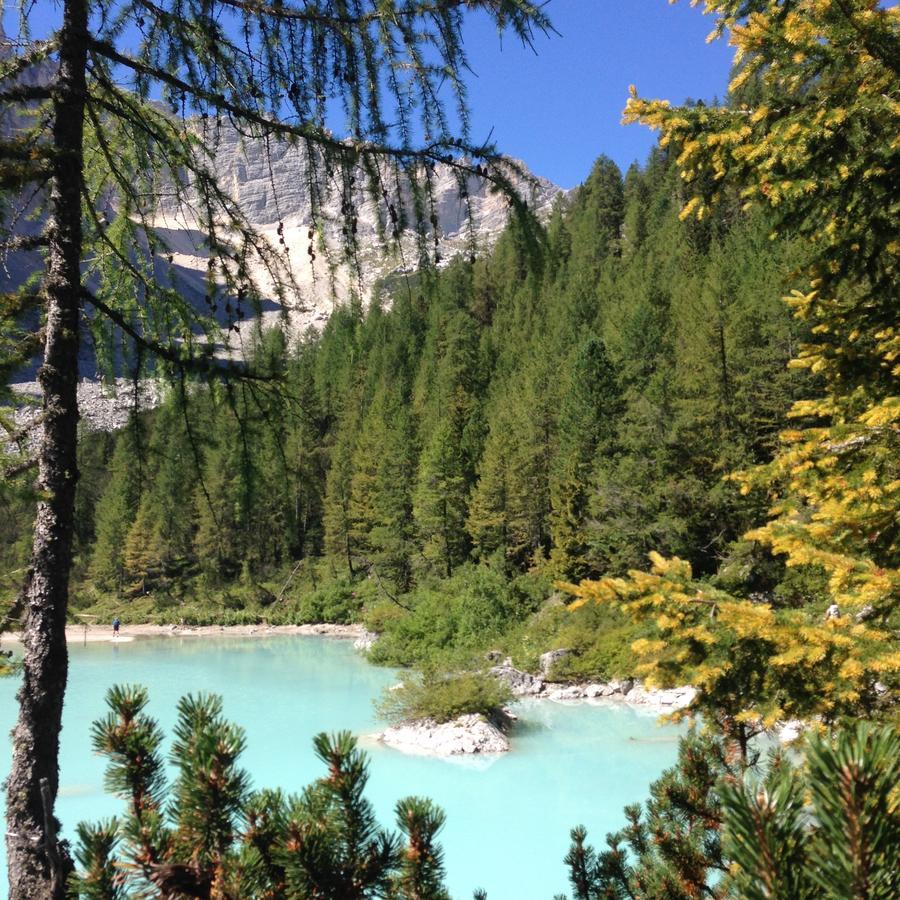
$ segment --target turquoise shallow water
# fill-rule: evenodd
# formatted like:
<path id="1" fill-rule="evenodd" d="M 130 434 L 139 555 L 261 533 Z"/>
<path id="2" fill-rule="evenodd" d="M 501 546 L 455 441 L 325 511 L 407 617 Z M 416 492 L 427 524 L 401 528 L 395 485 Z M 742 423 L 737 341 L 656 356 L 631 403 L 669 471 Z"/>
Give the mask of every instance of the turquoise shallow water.
<path id="1" fill-rule="evenodd" d="M 501 757 L 448 760 L 407 756 L 377 745 L 369 748 L 371 758 L 369 795 L 383 822 L 392 824 L 393 803 L 409 793 L 429 796 L 444 807 L 449 819 L 442 837 L 453 898 L 470 898 L 475 887 L 486 888 L 490 900 L 548 900 L 568 887 L 563 861 L 570 827 L 583 822 L 600 845 L 606 832 L 622 825 L 622 806 L 645 797 L 649 783 L 675 759 L 678 730 L 656 725 L 654 718 L 624 708 L 528 702 L 519 705 L 520 727 L 514 736 L 512 752 Z M 69 834 L 75 822 L 117 813 L 120 802 L 102 792 L 103 760 L 90 753 L 89 724 L 104 712 L 104 692 L 112 683 L 142 683 L 151 689 L 151 712 L 170 734 L 176 700 L 186 692 L 212 691 L 223 694 L 227 716 L 247 729 L 249 747 L 243 761 L 257 785 L 297 790 L 322 773 L 310 746 L 314 733 L 347 728 L 360 735 L 378 729 L 371 700 L 396 679 L 393 673 L 366 664 L 347 642 L 318 638 L 280 636 L 269 638 L 165 638 L 71 647 L 70 681 L 65 710 L 58 812 Z M 7 735 L 15 720 L 15 679 L 0 680 L 0 729 Z M 8 772 L 8 753 L 3 751 L 0 776 Z M 6 894 L 5 873 L 0 882 L 0 897 Z"/>

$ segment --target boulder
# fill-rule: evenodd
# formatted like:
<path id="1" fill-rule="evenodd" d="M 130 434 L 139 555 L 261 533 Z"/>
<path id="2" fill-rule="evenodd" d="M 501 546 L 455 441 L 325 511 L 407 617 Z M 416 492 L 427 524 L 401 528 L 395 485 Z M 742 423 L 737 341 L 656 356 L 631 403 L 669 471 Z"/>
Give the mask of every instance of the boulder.
<path id="1" fill-rule="evenodd" d="M 547 690 L 544 696 L 548 699 L 556 701 L 571 701 L 585 699 L 585 690 L 583 685 L 566 685 L 554 684 L 546 686 Z"/>
<path id="2" fill-rule="evenodd" d="M 450 756 L 469 754 L 492 754 L 508 752 L 510 742 L 497 726 L 480 714 L 468 714 L 446 723 L 438 723 L 431 719 L 426 719 L 393 726 L 375 736 L 377 740 L 395 749 L 408 753 L 425 755 Z"/>
<path id="3" fill-rule="evenodd" d="M 507 659 L 503 664 L 492 667 L 489 672 L 506 683 L 512 693 L 516 696 L 533 696 L 541 693 L 545 687 L 542 679 L 513 667 Z"/>
<path id="4" fill-rule="evenodd" d="M 588 699 L 594 699 L 611 695 L 612 691 L 607 684 L 599 683 L 585 685 L 583 689 L 583 696 Z"/>
<path id="5" fill-rule="evenodd" d="M 571 654 L 571 650 L 560 648 L 543 653 L 539 658 L 541 675 L 547 677 L 557 662 Z"/>
<path id="6" fill-rule="evenodd" d="M 629 694 L 634 688 L 636 683 L 633 679 L 625 679 L 621 680 L 612 680 L 606 684 L 609 689 L 609 693 L 607 696 L 618 694 L 625 695 Z"/>

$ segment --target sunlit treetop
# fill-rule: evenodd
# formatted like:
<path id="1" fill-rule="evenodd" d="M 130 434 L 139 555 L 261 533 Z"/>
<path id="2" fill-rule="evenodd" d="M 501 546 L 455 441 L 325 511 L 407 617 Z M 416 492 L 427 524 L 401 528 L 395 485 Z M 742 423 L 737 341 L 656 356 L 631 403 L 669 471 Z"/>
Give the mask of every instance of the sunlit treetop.
<path id="1" fill-rule="evenodd" d="M 717 18 L 712 36 L 726 34 L 736 53 L 730 103 L 713 107 L 699 105 L 674 108 L 666 101 L 647 101 L 632 93 L 624 119 L 662 130 L 661 143 L 676 152 L 683 177 L 694 192 L 681 214 L 701 216 L 726 192 L 737 190 L 747 206 L 760 203 L 771 211 L 778 231 L 802 236 L 809 245 L 809 286 L 791 301 L 802 318 L 821 321 L 822 340 L 800 354 L 802 364 L 854 385 L 864 380 L 870 390 L 893 393 L 896 386 L 896 318 L 900 201 L 898 170 L 900 123 L 900 7 L 887 8 L 876 0 L 706 0 L 705 9 Z"/>

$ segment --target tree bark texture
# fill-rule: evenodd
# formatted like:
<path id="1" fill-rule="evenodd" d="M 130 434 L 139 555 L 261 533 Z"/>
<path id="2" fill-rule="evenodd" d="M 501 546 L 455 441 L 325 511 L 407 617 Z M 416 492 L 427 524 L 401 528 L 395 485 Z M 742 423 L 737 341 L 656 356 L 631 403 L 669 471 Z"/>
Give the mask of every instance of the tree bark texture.
<path id="1" fill-rule="evenodd" d="M 25 600 L 23 681 L 19 694 L 19 717 L 13 735 L 13 762 L 7 784 L 7 842 L 10 900 L 62 900 L 70 861 L 58 846 L 53 811 L 58 789 L 58 750 L 68 660 L 65 638 L 77 474 L 77 395 L 79 326 L 81 310 L 81 193 L 83 178 L 83 124 L 85 97 L 86 44 L 89 0 L 66 0 L 59 49 L 60 63 L 53 91 L 53 126 L 54 158 L 47 229 L 48 247 L 43 288 L 46 324 L 43 358 L 38 378 L 42 388 L 44 417 L 39 452 L 38 488 L 40 492 L 35 521 L 31 567 L 24 593 Z"/>

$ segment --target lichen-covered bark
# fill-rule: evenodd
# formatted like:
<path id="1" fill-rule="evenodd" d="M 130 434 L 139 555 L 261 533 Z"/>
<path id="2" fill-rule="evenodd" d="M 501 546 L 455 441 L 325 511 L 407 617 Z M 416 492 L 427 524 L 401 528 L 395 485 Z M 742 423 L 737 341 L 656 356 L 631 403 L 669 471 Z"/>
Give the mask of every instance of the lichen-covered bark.
<path id="1" fill-rule="evenodd" d="M 62 708 L 67 675 L 65 628 L 71 562 L 75 489 L 77 477 L 76 444 L 78 416 L 77 396 L 79 323 L 81 307 L 81 192 L 83 173 L 82 151 L 86 56 L 87 0 L 66 0 L 60 43 L 60 63 L 54 93 L 54 156 L 50 215 L 47 228 L 49 243 L 43 292 L 46 304 L 45 343 L 39 378 L 42 387 L 44 418 L 40 445 L 38 485 L 41 495 L 35 522 L 31 569 L 25 589 L 24 674 L 19 696 L 20 713 L 13 735 L 13 763 L 7 783 L 7 840 L 10 900 L 62 900 L 69 861 L 60 854 L 52 809 L 58 791 L 58 755 Z"/>

